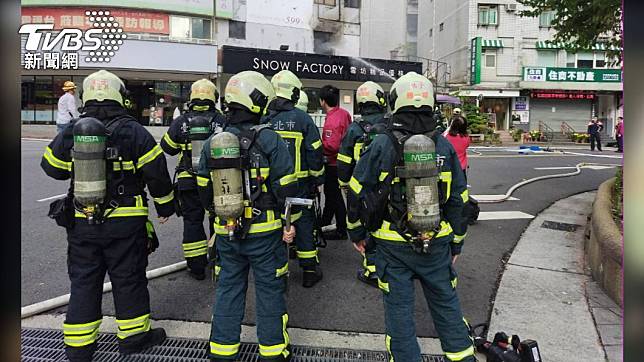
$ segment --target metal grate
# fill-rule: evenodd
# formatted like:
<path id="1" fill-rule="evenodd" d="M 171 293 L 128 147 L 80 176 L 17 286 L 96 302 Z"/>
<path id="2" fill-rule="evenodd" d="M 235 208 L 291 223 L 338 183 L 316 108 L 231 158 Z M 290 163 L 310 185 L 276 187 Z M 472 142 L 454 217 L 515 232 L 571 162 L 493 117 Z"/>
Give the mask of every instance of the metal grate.
<path id="1" fill-rule="evenodd" d="M 203 362 L 208 361 L 206 350 L 208 342 L 203 340 L 195 340 L 176 338 L 169 338 L 161 345 L 150 348 L 144 354 L 132 355 L 126 357 L 119 355 L 116 334 L 100 334 L 98 340 L 98 347 L 93 360 L 99 362 L 150 362 L 155 361 L 168 362 L 172 361 L 193 362 Z M 21 331 L 21 361 L 26 362 L 38 362 L 67 361 L 64 352 L 63 333 L 59 330 L 31 329 L 24 328 Z M 320 348 L 293 346 L 293 355 L 292 362 L 388 362 L 388 354 L 384 352 L 353 350 L 347 349 Z M 259 362 L 257 344 L 241 343 L 239 362 Z M 422 355 L 422 362 L 444 362 L 443 357 L 436 355 Z"/>
<path id="2" fill-rule="evenodd" d="M 570 232 L 575 232 L 580 225 L 560 222 L 550 221 L 546 220 L 542 223 L 541 227 L 556 230 Z"/>

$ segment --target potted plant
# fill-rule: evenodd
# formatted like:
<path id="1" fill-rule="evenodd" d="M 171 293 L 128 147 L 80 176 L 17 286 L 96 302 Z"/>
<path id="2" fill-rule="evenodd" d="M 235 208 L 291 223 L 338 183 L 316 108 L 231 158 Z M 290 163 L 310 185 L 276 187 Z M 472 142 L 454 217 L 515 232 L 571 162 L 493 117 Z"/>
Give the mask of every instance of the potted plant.
<path id="1" fill-rule="evenodd" d="M 519 142 L 522 138 L 522 134 L 524 133 L 523 129 L 517 128 L 518 129 L 514 129 L 512 133 L 512 137 L 514 141 L 515 142 Z"/>
<path id="2" fill-rule="evenodd" d="M 534 142 L 538 141 L 539 140 L 541 136 L 541 132 L 538 130 L 532 130 L 534 131 L 530 131 L 531 140 Z"/>

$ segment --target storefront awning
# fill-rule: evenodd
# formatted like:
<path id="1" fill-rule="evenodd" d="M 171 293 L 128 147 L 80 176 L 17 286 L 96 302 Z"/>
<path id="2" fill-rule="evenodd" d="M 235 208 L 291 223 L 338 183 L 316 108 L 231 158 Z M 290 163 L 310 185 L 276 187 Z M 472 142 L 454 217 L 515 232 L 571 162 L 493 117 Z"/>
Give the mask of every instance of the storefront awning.
<path id="1" fill-rule="evenodd" d="M 485 48 L 503 48 L 504 46 L 502 40 L 498 39 L 482 39 L 482 47 Z"/>
<path id="2" fill-rule="evenodd" d="M 558 43 L 552 43 L 545 41 L 537 41 L 534 46 L 538 49 L 562 49 L 564 48 L 564 44 Z M 598 50 L 602 51 L 611 50 L 619 50 L 621 49 L 614 46 L 607 46 L 607 45 L 603 43 L 599 43 L 594 45 L 591 49 L 592 50 Z"/>

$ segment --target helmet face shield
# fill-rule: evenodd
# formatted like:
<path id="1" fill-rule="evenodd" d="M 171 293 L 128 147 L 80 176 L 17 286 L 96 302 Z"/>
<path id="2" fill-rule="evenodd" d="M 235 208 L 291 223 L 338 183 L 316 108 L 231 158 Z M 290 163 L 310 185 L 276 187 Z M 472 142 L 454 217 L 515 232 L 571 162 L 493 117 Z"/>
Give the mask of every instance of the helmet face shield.
<path id="1" fill-rule="evenodd" d="M 124 100 L 126 92 L 124 83 L 121 79 L 112 73 L 105 70 L 101 70 L 87 76 L 83 82 L 82 99 L 84 103 L 91 100 L 101 101 L 112 100 L 118 102 L 122 107 L 124 104 Z"/>
<path id="2" fill-rule="evenodd" d="M 275 98 L 275 93 L 271 84 L 264 76 L 257 72 L 253 71 L 245 71 L 237 74 L 230 78 L 225 89 L 225 102 L 229 105 L 236 104 L 247 109 L 252 113 L 263 114 L 266 112 L 268 104 Z"/>
<path id="3" fill-rule="evenodd" d="M 283 70 L 272 76 L 271 83 L 274 89 L 276 96 L 287 99 L 297 102 L 300 96 L 301 91 L 302 83 L 296 75 L 292 72 L 288 70 Z"/>
<path id="4" fill-rule="evenodd" d="M 393 113 L 398 112 L 401 108 L 406 107 L 420 108 L 424 106 L 430 107 L 432 110 L 434 106 L 434 87 L 430 80 L 414 72 L 410 72 L 398 79 L 392 86 L 390 94 L 390 105 L 391 103 Z"/>

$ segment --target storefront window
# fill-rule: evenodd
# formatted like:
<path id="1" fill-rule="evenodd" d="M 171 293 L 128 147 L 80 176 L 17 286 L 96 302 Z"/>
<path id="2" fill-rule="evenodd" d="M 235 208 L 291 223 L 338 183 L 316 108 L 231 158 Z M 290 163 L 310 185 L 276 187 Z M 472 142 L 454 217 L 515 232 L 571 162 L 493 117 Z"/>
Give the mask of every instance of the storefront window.
<path id="1" fill-rule="evenodd" d="M 33 76 L 22 76 L 21 91 L 21 122 L 35 122 L 35 81 Z"/>
<path id="2" fill-rule="evenodd" d="M 155 113 L 155 118 L 157 122 L 161 121 L 162 125 L 168 125 L 172 122 L 175 109 L 183 110 L 184 104 L 187 100 L 188 102 L 191 82 L 157 81 L 159 82 L 155 82 L 155 104 L 154 109 Z"/>
<path id="3" fill-rule="evenodd" d="M 57 100 L 54 96 L 53 91 L 53 80 L 51 76 L 35 76 L 35 122 L 44 123 L 52 123 L 55 121 L 54 116 L 54 109 L 56 108 Z"/>
<path id="4" fill-rule="evenodd" d="M 196 18 L 192 18 L 192 32 L 191 37 L 199 39 L 211 39 L 211 21 L 207 19 Z"/>
<path id="5" fill-rule="evenodd" d="M 594 54 L 589 52 L 581 52 L 577 54 L 577 67 L 580 68 L 593 68 L 594 58 Z"/>
<path id="6" fill-rule="evenodd" d="M 538 65 L 540 66 L 551 67 L 555 67 L 556 65 L 556 51 L 550 50 L 538 50 Z"/>

